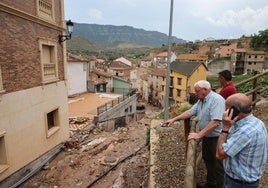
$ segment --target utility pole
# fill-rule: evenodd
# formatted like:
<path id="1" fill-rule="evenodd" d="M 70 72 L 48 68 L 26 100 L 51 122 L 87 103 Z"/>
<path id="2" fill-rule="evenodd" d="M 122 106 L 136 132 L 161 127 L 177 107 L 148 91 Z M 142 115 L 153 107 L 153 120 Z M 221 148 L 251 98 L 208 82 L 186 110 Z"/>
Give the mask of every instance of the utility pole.
<path id="1" fill-rule="evenodd" d="M 173 8 L 173 0 L 171 0 L 170 9 L 170 13 L 169 28 L 168 45 L 168 56 L 166 68 L 166 85 L 165 90 L 164 113 L 164 121 L 167 121 L 169 118 L 169 99 L 170 81 L 170 72 L 171 54 L 171 46 L 172 32 Z"/>

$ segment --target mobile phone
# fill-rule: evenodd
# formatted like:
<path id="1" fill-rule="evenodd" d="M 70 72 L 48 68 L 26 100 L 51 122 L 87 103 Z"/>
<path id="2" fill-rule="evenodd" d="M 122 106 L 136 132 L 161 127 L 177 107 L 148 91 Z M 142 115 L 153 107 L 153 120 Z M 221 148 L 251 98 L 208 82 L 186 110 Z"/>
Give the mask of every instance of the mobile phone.
<path id="1" fill-rule="evenodd" d="M 233 113 L 231 119 L 233 119 L 237 116 L 238 116 L 240 112 L 239 109 L 234 106 L 231 106 L 231 107 L 228 112 L 228 116 L 230 113 L 231 109 L 233 109 Z"/>

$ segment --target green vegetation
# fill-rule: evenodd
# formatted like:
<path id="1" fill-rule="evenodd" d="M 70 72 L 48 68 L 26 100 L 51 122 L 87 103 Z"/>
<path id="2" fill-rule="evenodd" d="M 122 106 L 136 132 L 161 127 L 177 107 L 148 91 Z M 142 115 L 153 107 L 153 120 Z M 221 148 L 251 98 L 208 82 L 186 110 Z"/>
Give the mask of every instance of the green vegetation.
<path id="1" fill-rule="evenodd" d="M 152 32 L 125 26 L 121 27 L 109 26 L 104 26 L 93 24 L 84 25 L 82 24 L 76 24 L 77 28 L 75 34 L 72 38 L 72 40 L 67 41 L 67 51 L 73 54 L 96 56 L 97 58 L 101 58 L 110 61 L 122 56 L 134 59 L 141 59 L 148 56 L 151 53 L 158 53 L 169 50 L 166 41 L 167 36 L 165 34 L 157 32 Z M 237 43 L 238 47 L 247 49 L 258 50 L 266 50 L 268 46 L 268 29 L 261 31 L 256 35 L 251 36 L 252 39 L 250 45 L 243 41 L 249 37 L 243 36 L 238 39 L 234 39 Z M 199 46 L 204 44 L 203 42 L 187 42 L 181 39 L 174 38 L 171 48 L 171 50 L 177 54 L 189 54 L 199 49 Z M 226 40 L 219 40 L 215 41 L 207 41 L 205 45 L 210 47 L 210 51 L 206 52 L 210 60 L 214 59 L 213 62 L 214 63 L 220 63 L 226 61 L 230 61 L 230 57 L 224 58 L 214 58 L 213 56 L 215 49 L 219 48 L 221 44 L 226 43 Z M 156 45 L 152 45 L 153 42 Z"/>
<path id="2" fill-rule="evenodd" d="M 216 58 L 211 62 L 214 63 L 223 63 L 227 61 L 231 62 L 229 61 L 231 61 L 231 57 L 230 56 L 228 57 L 224 57 Z"/>
<path id="3" fill-rule="evenodd" d="M 185 103 L 185 104 L 173 106 L 170 107 L 169 112 L 169 117 L 174 117 L 179 115 L 191 108 L 191 105 L 187 103 Z M 155 119 L 164 119 L 164 112 L 162 112 L 156 116 L 155 115 Z"/>
<path id="4" fill-rule="evenodd" d="M 243 93 L 247 92 L 253 89 L 253 84 L 252 80 L 241 85 L 237 88 L 238 92 Z M 234 75 L 232 80 L 234 84 L 237 84 L 243 81 L 252 77 L 251 73 L 246 75 Z M 268 86 L 268 74 L 265 75 L 259 78 L 258 79 L 257 83 L 258 87 L 263 88 L 264 88 Z M 213 88 L 217 89 L 221 87 L 219 84 L 217 76 L 208 76 L 207 79 L 211 84 L 212 88 Z M 261 96 L 268 97 L 268 92 L 264 92 Z"/>
<path id="5" fill-rule="evenodd" d="M 191 106 L 190 104 L 185 104 L 181 106 L 176 110 L 176 115 L 175 116 L 179 115 L 188 110 L 192 107 Z"/>
<path id="6" fill-rule="evenodd" d="M 208 76 L 207 79 L 210 83 L 212 88 L 217 89 L 221 87 L 219 82 L 218 80 L 218 76 Z M 236 84 L 253 76 L 251 75 L 233 75 L 233 79 L 232 80 L 234 84 Z"/>
<path id="7" fill-rule="evenodd" d="M 188 54 L 192 52 L 194 50 L 198 50 L 199 46 L 197 43 L 180 43 L 178 44 L 172 43 L 172 51 L 177 53 L 178 54 Z M 163 43 L 162 47 L 154 48 L 150 51 L 157 53 L 165 51 L 168 51 L 168 45 L 164 45 Z"/>
<path id="8" fill-rule="evenodd" d="M 252 48 L 255 50 L 262 50 L 263 48 L 267 48 L 268 46 L 268 29 L 261 31 L 259 31 L 258 35 L 254 34 L 252 37 L 251 43 L 250 46 Z"/>

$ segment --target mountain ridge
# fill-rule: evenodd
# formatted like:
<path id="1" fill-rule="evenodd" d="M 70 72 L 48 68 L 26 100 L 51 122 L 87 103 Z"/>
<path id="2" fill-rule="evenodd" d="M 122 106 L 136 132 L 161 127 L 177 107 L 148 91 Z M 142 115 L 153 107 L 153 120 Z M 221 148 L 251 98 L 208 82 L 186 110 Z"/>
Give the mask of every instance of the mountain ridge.
<path id="1" fill-rule="evenodd" d="M 74 31 L 72 35 L 73 36 L 79 36 L 87 39 L 90 41 L 97 43 L 111 43 L 117 41 L 137 44 L 149 46 L 156 46 L 167 45 L 168 41 L 168 35 L 165 34 L 157 31 L 149 31 L 142 29 L 135 28 L 131 26 L 124 25 L 124 26 L 107 25 L 93 24 L 79 23 L 75 23 L 74 26 Z M 172 36 L 172 43 L 185 43 L 186 41 L 182 39 L 180 39 L 174 36 Z"/>

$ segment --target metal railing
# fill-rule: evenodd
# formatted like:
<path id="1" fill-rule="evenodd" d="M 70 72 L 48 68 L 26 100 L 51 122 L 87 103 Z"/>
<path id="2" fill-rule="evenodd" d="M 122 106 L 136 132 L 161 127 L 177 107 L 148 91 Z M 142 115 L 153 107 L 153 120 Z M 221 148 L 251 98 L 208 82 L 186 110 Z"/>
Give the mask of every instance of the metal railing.
<path id="1" fill-rule="evenodd" d="M 100 114 L 105 112 L 113 107 L 117 105 L 136 93 L 134 90 L 133 92 L 129 92 L 127 95 L 123 95 L 114 99 L 113 100 L 102 105 L 97 107 L 97 116 L 101 115 Z"/>

